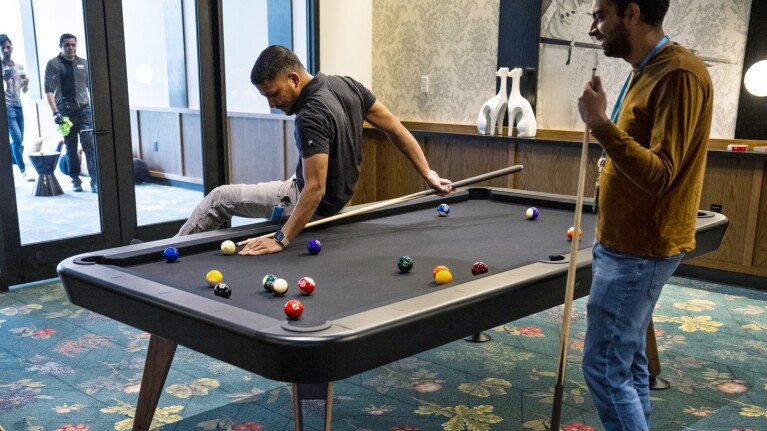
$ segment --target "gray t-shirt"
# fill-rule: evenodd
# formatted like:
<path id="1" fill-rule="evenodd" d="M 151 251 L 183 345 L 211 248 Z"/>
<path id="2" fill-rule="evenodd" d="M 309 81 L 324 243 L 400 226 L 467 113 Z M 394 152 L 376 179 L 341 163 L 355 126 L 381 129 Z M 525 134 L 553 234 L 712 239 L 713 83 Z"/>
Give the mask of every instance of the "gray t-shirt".
<path id="1" fill-rule="evenodd" d="M 351 78 L 318 73 L 302 90 L 295 104 L 295 137 L 299 155 L 299 161 L 296 168 L 296 174 L 299 190 L 303 190 L 304 184 L 302 158 L 321 153 L 328 154 L 328 169 L 326 183 L 326 193 L 315 212 L 319 216 L 330 216 L 340 211 L 350 200 L 355 190 L 360 173 L 360 166 L 362 162 L 362 134 L 364 117 L 376 100 L 375 96 L 360 83 Z"/>

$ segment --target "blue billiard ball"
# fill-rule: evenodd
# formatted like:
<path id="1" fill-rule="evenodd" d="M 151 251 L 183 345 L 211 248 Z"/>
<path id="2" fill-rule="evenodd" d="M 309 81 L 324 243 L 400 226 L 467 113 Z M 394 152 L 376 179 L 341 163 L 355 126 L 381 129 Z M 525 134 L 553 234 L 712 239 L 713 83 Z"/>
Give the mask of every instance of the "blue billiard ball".
<path id="1" fill-rule="evenodd" d="M 439 215 L 440 216 L 445 217 L 449 215 L 450 209 L 448 205 L 446 204 L 441 204 L 437 207 L 437 211 Z"/>
<path id="2" fill-rule="evenodd" d="M 171 263 L 175 262 L 178 260 L 179 254 L 177 249 L 173 247 L 169 247 L 164 250 L 164 257 L 166 261 L 166 262 Z"/>
<path id="3" fill-rule="evenodd" d="M 321 251 L 322 245 L 320 241 L 315 239 L 313 239 L 307 242 L 307 249 L 310 254 L 315 255 L 319 253 Z"/>
<path id="4" fill-rule="evenodd" d="M 526 217 L 531 220 L 535 220 L 539 217 L 539 213 L 538 209 L 534 207 L 531 207 L 527 209 L 526 213 Z"/>

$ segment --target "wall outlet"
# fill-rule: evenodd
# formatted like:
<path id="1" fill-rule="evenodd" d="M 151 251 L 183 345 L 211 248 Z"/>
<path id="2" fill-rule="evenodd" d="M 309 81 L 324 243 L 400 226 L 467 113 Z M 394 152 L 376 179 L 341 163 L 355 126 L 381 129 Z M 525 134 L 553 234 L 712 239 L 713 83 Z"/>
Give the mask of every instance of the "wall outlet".
<path id="1" fill-rule="evenodd" d="M 158 141 L 154 140 L 156 141 L 152 141 L 152 150 L 156 152 L 159 151 L 159 145 Z"/>
<path id="2" fill-rule="evenodd" d="M 420 83 L 421 93 L 428 93 L 429 91 L 429 77 L 427 76 L 422 76 L 421 79 Z"/>

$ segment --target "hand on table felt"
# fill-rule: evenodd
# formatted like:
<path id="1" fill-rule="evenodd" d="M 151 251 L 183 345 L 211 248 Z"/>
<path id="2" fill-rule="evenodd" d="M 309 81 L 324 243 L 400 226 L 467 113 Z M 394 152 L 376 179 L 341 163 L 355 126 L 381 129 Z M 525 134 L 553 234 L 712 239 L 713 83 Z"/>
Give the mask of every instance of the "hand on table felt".
<path id="1" fill-rule="evenodd" d="M 258 237 L 256 238 L 250 238 L 241 242 L 244 247 L 238 254 L 241 255 L 257 255 L 270 254 L 282 252 L 285 248 L 271 237 Z"/>

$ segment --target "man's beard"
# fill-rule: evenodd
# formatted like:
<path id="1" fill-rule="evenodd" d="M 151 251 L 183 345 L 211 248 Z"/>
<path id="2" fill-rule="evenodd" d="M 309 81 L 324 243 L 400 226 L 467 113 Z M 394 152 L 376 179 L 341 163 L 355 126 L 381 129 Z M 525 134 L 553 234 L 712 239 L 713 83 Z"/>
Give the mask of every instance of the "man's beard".
<path id="1" fill-rule="evenodd" d="M 604 47 L 604 55 L 610 57 L 622 58 L 624 59 L 628 57 L 631 52 L 631 46 L 626 29 L 625 24 L 621 21 L 617 27 L 616 27 L 612 37 L 607 38 Z"/>

